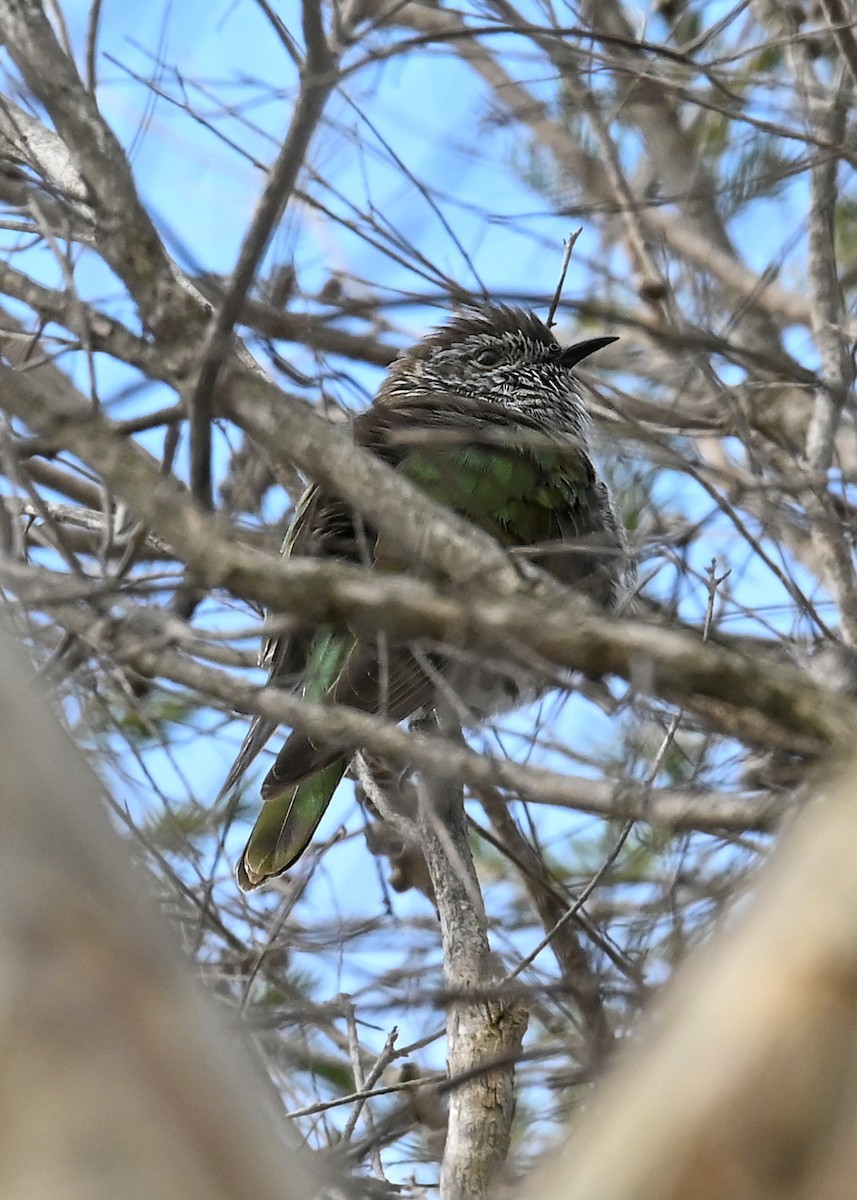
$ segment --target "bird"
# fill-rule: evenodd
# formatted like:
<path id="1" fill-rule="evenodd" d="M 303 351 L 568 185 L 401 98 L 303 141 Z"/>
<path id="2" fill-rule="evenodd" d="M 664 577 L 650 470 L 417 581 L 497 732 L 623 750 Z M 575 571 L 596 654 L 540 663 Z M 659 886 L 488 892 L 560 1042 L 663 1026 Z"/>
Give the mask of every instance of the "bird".
<path id="1" fill-rule="evenodd" d="M 500 543 L 607 610 L 615 609 L 634 581 L 626 534 L 605 482 L 597 473 L 590 450 L 588 410 L 574 369 L 586 358 L 619 339 L 598 335 L 562 348 L 548 325 L 531 311 L 493 302 L 462 309 L 394 359 L 371 405 L 353 421 L 353 440 L 388 463 L 431 497 L 493 536 Z M 522 668 L 494 663 L 477 667 L 462 656 L 323 628 L 299 630 L 267 640 L 260 661 L 269 670 L 269 685 L 292 690 L 305 698 L 379 714 L 399 723 L 431 712 L 440 678 L 477 722 L 542 695 L 550 685 Z M 305 852 L 359 746 L 328 745 L 294 729 L 282 745 L 260 788 L 264 804 L 235 870 L 240 889 L 249 892 L 291 868 Z M 329 488 L 310 484 L 297 503 L 281 552 L 367 566 L 380 570 L 408 570 L 407 559 Z M 220 793 L 232 792 L 277 727 L 274 719 L 256 717 Z"/>

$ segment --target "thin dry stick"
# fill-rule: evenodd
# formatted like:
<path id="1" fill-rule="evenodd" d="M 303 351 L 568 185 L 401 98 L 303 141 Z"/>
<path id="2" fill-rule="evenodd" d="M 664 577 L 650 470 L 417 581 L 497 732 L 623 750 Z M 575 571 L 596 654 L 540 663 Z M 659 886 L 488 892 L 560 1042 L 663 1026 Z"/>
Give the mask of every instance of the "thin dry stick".
<path id="1" fill-rule="evenodd" d="M 346 1015 L 348 1031 L 349 1052 L 356 1089 L 365 1094 L 370 1085 L 364 1076 L 357 1025 L 356 1012 L 353 1004 L 349 999 L 346 1004 Z M 386 1179 L 380 1154 L 380 1148 L 375 1142 L 370 1153 L 373 1171 L 376 1177 L 381 1180 Z M 371 1139 L 374 1129 L 374 1124 L 370 1110 L 367 1105 L 365 1119 L 368 1132 Z"/>
<path id="2" fill-rule="evenodd" d="M 398 1035 L 398 1028 L 394 1026 L 390 1031 L 380 1054 L 362 1083 L 363 1094 L 355 1100 L 353 1109 L 343 1129 L 340 1140 L 345 1143 L 350 1140 L 364 1106 L 371 1097 L 376 1083 L 386 1068 L 394 1059 L 396 1052 L 395 1048 Z"/>
<path id="3" fill-rule="evenodd" d="M 552 328 L 555 324 L 554 318 L 556 313 L 575 244 L 583 232 L 582 226 L 569 235 L 565 243 L 565 249 L 558 282 L 546 321 L 548 328 Z"/>

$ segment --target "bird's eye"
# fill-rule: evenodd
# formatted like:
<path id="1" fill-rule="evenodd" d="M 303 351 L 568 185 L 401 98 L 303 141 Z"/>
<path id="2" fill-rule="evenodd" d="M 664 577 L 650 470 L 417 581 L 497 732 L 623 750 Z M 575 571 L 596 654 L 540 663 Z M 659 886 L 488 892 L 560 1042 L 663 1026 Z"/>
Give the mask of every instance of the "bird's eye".
<path id="1" fill-rule="evenodd" d="M 485 349 L 480 351 L 475 355 L 475 359 L 481 366 L 490 367 L 498 365 L 502 360 L 503 357 L 502 352 L 496 349 Z"/>

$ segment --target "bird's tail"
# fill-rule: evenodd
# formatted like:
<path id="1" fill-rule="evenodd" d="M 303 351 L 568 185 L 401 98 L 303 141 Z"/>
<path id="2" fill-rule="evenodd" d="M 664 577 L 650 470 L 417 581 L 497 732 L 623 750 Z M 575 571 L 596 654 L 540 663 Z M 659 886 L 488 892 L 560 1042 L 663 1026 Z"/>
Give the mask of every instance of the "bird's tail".
<path id="1" fill-rule="evenodd" d="M 264 803 L 236 869 L 237 882 L 243 891 L 253 890 L 270 878 L 285 872 L 305 851 L 348 766 L 348 758 L 340 756 L 296 786 Z"/>

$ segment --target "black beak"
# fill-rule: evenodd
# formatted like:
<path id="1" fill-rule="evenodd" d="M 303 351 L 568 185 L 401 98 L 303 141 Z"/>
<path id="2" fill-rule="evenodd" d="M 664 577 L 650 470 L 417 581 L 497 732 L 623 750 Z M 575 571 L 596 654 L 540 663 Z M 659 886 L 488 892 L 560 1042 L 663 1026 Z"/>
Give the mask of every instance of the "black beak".
<path id="1" fill-rule="evenodd" d="M 603 336 L 585 340 L 567 347 L 561 351 L 559 361 L 563 367 L 570 369 L 586 358 L 603 348 L 619 340 L 618 336 Z"/>

